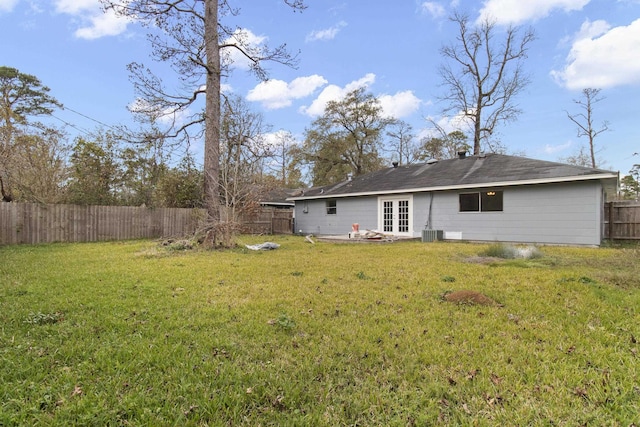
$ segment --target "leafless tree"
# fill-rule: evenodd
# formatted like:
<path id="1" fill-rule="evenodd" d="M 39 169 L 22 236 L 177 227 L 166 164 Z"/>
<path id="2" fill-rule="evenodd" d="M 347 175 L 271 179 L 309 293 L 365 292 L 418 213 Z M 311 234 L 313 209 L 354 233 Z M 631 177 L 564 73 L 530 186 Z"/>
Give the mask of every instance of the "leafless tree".
<path id="1" fill-rule="evenodd" d="M 431 126 L 431 136 L 423 137 L 420 142 L 419 156 L 419 160 L 438 159 L 438 160 L 455 158 L 460 151 L 468 152 L 471 148 L 468 142 L 468 138 L 466 134 L 460 130 L 455 130 L 447 132 L 444 127 L 431 118 L 426 118 Z"/>
<path id="2" fill-rule="evenodd" d="M 216 225 L 220 220 L 219 174 L 220 170 L 220 78 L 228 73 L 233 60 L 230 51 L 234 50 L 249 61 L 251 71 L 260 78 L 265 78 L 267 74 L 263 66 L 264 61 L 272 61 L 291 66 L 297 64 L 297 56 L 289 53 L 284 44 L 274 48 L 252 45 L 240 28 L 224 25 L 223 20 L 239 15 L 239 9 L 232 6 L 233 0 L 101 0 L 105 9 L 114 10 L 118 15 L 128 17 L 146 26 L 152 50 L 151 57 L 160 63 L 168 63 L 181 81 L 178 89 L 168 88 L 160 77 L 140 63 L 131 63 L 129 68 L 134 86 L 142 101 L 135 107 L 138 113 L 172 117 L 189 116 L 183 120 L 175 120 L 163 137 L 174 137 L 187 142 L 193 138 L 204 138 L 204 198 L 209 222 Z M 284 0 L 293 10 L 301 10 L 305 8 L 303 0 Z M 209 237 L 210 243 L 217 244 L 214 231 Z M 204 96 L 204 110 L 200 102 Z"/>
<path id="3" fill-rule="evenodd" d="M 242 98 L 235 96 L 225 99 L 222 109 L 221 132 L 221 162 L 220 187 L 222 199 L 223 222 L 238 224 L 240 215 L 246 211 L 251 210 L 259 201 L 261 191 L 263 163 L 270 156 L 270 149 L 264 138 L 267 129 L 264 124 L 262 114 L 251 111 Z"/>
<path id="4" fill-rule="evenodd" d="M 443 46 L 440 51 L 445 60 L 439 71 L 446 91 L 441 97 L 442 101 L 447 103 L 443 113 L 461 114 L 468 119 L 473 130 L 473 149 L 475 156 L 481 152 L 481 142 L 489 138 L 499 124 L 514 120 L 521 112 L 514 99 L 529 84 L 529 79 L 522 69 L 530 43 L 536 38 L 532 28 L 524 29 L 512 26 L 506 27 L 502 39 L 495 21 L 485 17 L 476 27 L 471 26 L 467 15 L 457 12 L 449 19 L 458 26 L 458 34 L 453 44 Z"/>
<path id="5" fill-rule="evenodd" d="M 418 148 L 415 141 L 415 136 L 411 125 L 401 120 L 396 120 L 388 127 L 387 136 L 391 138 L 390 145 L 393 159 L 397 159 L 399 165 L 415 163 L 418 159 Z"/>
<path id="6" fill-rule="evenodd" d="M 599 129 L 594 129 L 594 105 L 606 98 L 599 96 L 601 89 L 597 88 L 586 88 L 582 90 L 583 99 L 574 99 L 574 103 L 581 107 L 582 112 L 575 114 L 566 113 L 568 117 L 578 128 L 577 137 L 587 136 L 589 145 L 590 166 L 595 169 L 597 165 L 595 154 L 596 155 L 595 140 L 598 135 L 609 130 L 608 121 L 604 121 Z"/>
<path id="7" fill-rule="evenodd" d="M 275 140 L 271 145 L 271 154 L 270 159 L 266 165 L 266 171 L 274 177 L 275 181 L 279 187 L 294 188 L 301 186 L 301 172 L 295 168 L 295 156 L 298 148 L 296 139 L 289 131 L 281 130 L 275 133 Z"/>
<path id="8" fill-rule="evenodd" d="M 587 167 L 591 167 L 591 159 L 588 153 L 582 145 L 575 153 L 566 157 L 560 158 L 560 161 L 564 163 L 576 166 Z"/>

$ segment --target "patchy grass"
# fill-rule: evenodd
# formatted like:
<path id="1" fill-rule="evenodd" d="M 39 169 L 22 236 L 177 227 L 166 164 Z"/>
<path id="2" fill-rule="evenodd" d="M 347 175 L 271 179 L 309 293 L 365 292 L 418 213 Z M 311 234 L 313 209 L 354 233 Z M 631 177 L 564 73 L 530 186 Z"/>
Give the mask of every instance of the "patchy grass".
<path id="1" fill-rule="evenodd" d="M 502 243 L 498 243 L 487 246 L 481 253 L 482 256 L 506 259 L 514 259 L 518 258 L 527 259 L 535 259 L 540 258 L 543 256 L 538 247 L 529 245 L 514 245 Z"/>
<path id="2" fill-rule="evenodd" d="M 277 251 L 258 252 L 241 249 L 219 252 L 162 250 L 153 242 L 140 242 L 0 247 L 0 425 L 286 425 L 295 426 L 374 425 L 628 425 L 640 423 L 640 379 L 638 355 L 640 334 L 640 250 L 636 248 L 577 248 L 543 247 L 541 258 L 474 262 L 491 245 L 406 242 L 382 245 L 310 244 L 293 237 L 269 237 L 281 245 Z M 482 294 L 499 305 L 449 304 L 442 296 L 461 290 Z M 261 243 L 260 238 L 243 237 L 243 244 Z"/>

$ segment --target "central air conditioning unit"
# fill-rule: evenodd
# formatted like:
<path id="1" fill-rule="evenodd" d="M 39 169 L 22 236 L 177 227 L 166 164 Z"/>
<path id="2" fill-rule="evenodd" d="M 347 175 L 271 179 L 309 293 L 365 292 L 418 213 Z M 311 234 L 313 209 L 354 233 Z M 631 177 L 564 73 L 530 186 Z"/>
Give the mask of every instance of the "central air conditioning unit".
<path id="1" fill-rule="evenodd" d="M 423 231 L 422 229 L 422 242 L 430 242 L 443 240 L 443 230 L 424 229 Z"/>

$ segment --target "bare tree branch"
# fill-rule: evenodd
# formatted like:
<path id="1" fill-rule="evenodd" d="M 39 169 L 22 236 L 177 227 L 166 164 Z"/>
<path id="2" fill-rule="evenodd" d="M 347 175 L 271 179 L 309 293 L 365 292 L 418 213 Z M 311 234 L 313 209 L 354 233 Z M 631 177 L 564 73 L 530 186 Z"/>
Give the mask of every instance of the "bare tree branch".
<path id="1" fill-rule="evenodd" d="M 442 84 L 446 89 L 440 100 L 446 102 L 443 113 L 461 114 L 469 120 L 473 130 L 474 154 L 480 154 L 482 141 L 487 141 L 500 123 L 513 120 L 521 113 L 513 100 L 530 81 L 522 70 L 522 65 L 527 56 L 528 45 L 536 38 L 532 29 L 523 30 L 519 27 L 508 27 L 505 31 L 505 37 L 502 45 L 498 45 L 496 37 L 498 28 L 493 20 L 485 19 L 475 28 L 469 28 L 469 17 L 456 11 L 450 20 L 458 25 L 458 33 L 455 44 L 443 46 L 440 51 L 446 62 L 439 68 Z"/>
<path id="2" fill-rule="evenodd" d="M 236 49 L 250 60 L 252 72 L 261 79 L 267 78 L 267 72 L 263 66 L 264 61 L 272 61 L 291 66 L 296 66 L 297 56 L 289 53 L 284 44 L 272 49 L 267 46 L 253 46 L 247 38 L 238 37 L 239 29 L 223 24 L 220 20 L 237 16 L 240 10 L 232 6 L 230 0 L 100 0 L 105 9 L 114 11 L 117 15 L 131 18 L 149 29 L 148 40 L 151 46 L 151 56 L 157 63 L 169 65 L 182 86 L 177 88 L 167 87 L 159 76 L 140 64 L 131 64 L 129 68 L 136 92 L 147 105 L 137 110 L 141 114 L 151 115 L 150 119 L 169 116 L 174 118 L 162 136 L 180 138 L 187 143 L 196 135 L 204 135 L 204 183 L 205 203 L 210 221 L 215 222 L 219 221 L 220 196 L 219 191 L 220 152 L 220 91 L 221 77 L 228 74 L 233 63 L 228 49 Z M 304 10 L 304 0 L 283 0 L 295 11 Z M 178 113 L 187 113 L 188 119 L 181 121 L 174 119 Z M 197 113 L 189 113 L 194 108 Z"/>
<path id="3" fill-rule="evenodd" d="M 591 88 L 584 88 L 582 92 L 584 100 L 574 100 L 574 103 L 581 107 L 583 112 L 572 115 L 566 112 L 568 117 L 578 128 L 577 137 L 585 136 L 588 138 L 590 159 L 591 168 L 597 168 L 596 155 L 597 151 L 595 145 L 595 140 L 598 135 L 609 130 L 609 121 L 602 122 L 601 129 L 594 129 L 594 105 L 606 98 L 599 96 L 601 89 Z"/>

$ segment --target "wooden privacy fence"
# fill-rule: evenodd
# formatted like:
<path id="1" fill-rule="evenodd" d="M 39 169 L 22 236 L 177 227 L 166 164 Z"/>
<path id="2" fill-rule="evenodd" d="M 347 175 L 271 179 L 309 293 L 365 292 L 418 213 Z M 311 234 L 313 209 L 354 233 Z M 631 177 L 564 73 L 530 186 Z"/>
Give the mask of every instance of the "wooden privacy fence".
<path id="1" fill-rule="evenodd" d="M 197 230 L 204 212 L 192 209 L 155 208 L 110 206 L 92 206 L 16 203 L 0 203 L 0 244 L 16 244 L 25 243 L 29 244 L 59 242 L 83 242 L 178 236 Z"/>
<path id="2" fill-rule="evenodd" d="M 0 203 L 0 245 L 15 244 L 30 244 L 60 242 L 84 242 L 149 238 L 176 237 L 192 234 L 202 225 L 205 214 L 203 209 L 158 208 L 111 206 L 87 206 L 20 203 Z M 247 220 L 255 221 L 246 224 L 245 231 L 256 233 L 291 233 L 292 212 L 288 210 L 281 212 L 270 212 L 268 207 L 265 212 Z M 266 222 L 272 218 L 270 225 Z"/>
<path id="3" fill-rule="evenodd" d="M 243 233 L 256 234 L 293 234 L 293 211 L 290 209 L 280 209 L 272 207 L 263 207 L 260 211 L 250 215 L 244 215 L 240 220 Z"/>
<path id="4" fill-rule="evenodd" d="M 640 201 L 615 201 L 605 203 L 605 222 L 604 227 L 605 233 L 605 238 L 616 240 L 640 240 Z"/>

